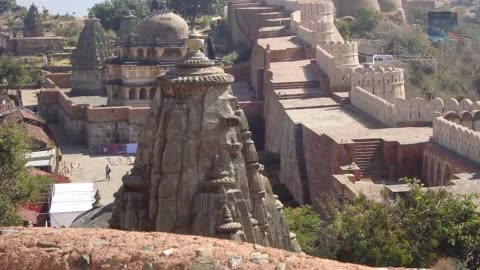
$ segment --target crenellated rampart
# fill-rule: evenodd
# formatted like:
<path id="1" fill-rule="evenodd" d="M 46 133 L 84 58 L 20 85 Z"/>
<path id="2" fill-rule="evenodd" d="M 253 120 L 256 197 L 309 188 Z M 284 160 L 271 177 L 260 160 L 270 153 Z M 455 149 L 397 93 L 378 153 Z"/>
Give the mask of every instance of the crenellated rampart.
<path id="1" fill-rule="evenodd" d="M 470 159 L 475 162 L 480 163 L 480 133 L 473 130 L 467 128 L 457 123 L 451 121 L 442 117 L 437 117 L 433 122 L 433 141 L 434 141 L 454 152 Z"/>
<path id="2" fill-rule="evenodd" d="M 395 106 L 383 99 L 357 86 L 350 93 L 350 101 L 352 105 L 361 110 L 382 123 L 388 126 L 392 127 L 396 126 L 395 111 Z"/>
<path id="3" fill-rule="evenodd" d="M 404 126 L 429 125 L 439 116 L 444 116 L 447 120 L 475 131 L 480 131 L 480 101 L 473 102 L 467 98 L 459 102 L 452 98 L 445 100 L 437 98 L 428 101 L 422 98 L 418 97 L 409 101 L 403 98 L 394 98 L 394 102 L 390 102 L 357 85 L 350 93 L 350 100 L 353 105 L 386 125 L 393 127 Z M 385 115 L 381 115 L 387 112 L 389 113 Z"/>

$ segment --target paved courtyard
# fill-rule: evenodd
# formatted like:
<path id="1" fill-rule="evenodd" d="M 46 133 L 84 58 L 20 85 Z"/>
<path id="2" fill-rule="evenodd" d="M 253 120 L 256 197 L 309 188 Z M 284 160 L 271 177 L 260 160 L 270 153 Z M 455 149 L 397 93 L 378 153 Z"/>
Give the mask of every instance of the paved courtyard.
<path id="1" fill-rule="evenodd" d="M 111 155 L 93 156 L 88 154 L 88 150 L 86 146 L 70 143 L 66 138 L 60 126 L 56 125 L 49 125 L 57 137 L 62 153 L 62 162 L 58 168 L 61 170 L 66 167 L 67 171 L 66 175 L 71 179 L 73 183 L 90 182 L 94 183 L 94 187 L 100 191 L 102 204 L 107 204 L 113 202 L 113 194 L 120 188 L 122 176 L 134 166 L 128 165 L 129 161 L 134 161 L 134 156 L 125 156 Z M 107 182 L 105 172 L 105 167 L 108 163 L 112 167 L 111 180 Z"/>
<path id="2" fill-rule="evenodd" d="M 103 155 L 101 156 L 96 155 L 94 156 L 90 155 L 86 146 L 77 144 L 70 143 L 65 136 L 62 128 L 58 125 L 48 125 L 56 135 L 62 155 L 62 161 L 59 166 L 59 171 L 69 177 L 73 183 L 90 182 L 94 183 L 94 187 L 100 191 L 102 204 L 107 204 L 113 202 L 113 194 L 118 190 L 121 185 L 121 177 L 134 166 L 128 164 L 134 161 L 134 156 Z M 32 109 L 37 103 L 37 99 L 36 94 L 41 90 L 22 90 L 22 99 L 25 107 Z M 108 163 L 111 167 L 111 181 L 106 181 L 105 168 Z"/>

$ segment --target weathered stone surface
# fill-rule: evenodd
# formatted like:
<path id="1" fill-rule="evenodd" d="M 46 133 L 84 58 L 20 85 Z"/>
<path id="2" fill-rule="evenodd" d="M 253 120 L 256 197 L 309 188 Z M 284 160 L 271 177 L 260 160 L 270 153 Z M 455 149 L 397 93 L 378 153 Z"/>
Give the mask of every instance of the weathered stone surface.
<path id="1" fill-rule="evenodd" d="M 268 179 L 260 173 L 263 167 L 258 161 L 257 151 L 251 137 L 245 115 L 239 107 L 237 98 L 232 95 L 231 84 L 234 78 L 218 67 L 200 51 L 205 43 L 197 33 L 192 33 L 187 43 L 189 51 L 184 59 L 178 62 L 175 69 L 158 78 L 158 92 L 152 103 L 151 110 L 140 136 L 139 146 L 132 174 L 123 177 L 123 186 L 116 195 L 110 225 L 114 228 L 129 230 L 173 232 L 246 241 L 264 246 L 281 248 L 292 251 L 297 250 L 297 246 L 293 245 L 281 205 L 274 196 Z"/>
<path id="2" fill-rule="evenodd" d="M 252 245 L 212 238 L 161 233 L 156 232 L 152 233 L 130 232 L 102 229 L 67 229 L 35 228 L 24 234 L 25 228 L 1 228 L 0 230 L 17 230 L 21 234 L 0 234 L 0 270 L 22 269 L 43 270 L 92 269 L 129 269 L 133 270 L 148 269 L 166 270 L 177 269 L 190 269 L 197 257 L 195 251 L 207 247 L 212 247 L 212 255 L 208 261 L 217 263 L 217 269 L 234 269 L 229 261 L 232 257 L 232 250 L 236 256 L 244 258 L 241 264 L 237 269 L 261 270 L 265 269 L 326 270 L 338 269 L 347 270 L 374 270 L 372 268 L 326 260 L 303 255 L 297 255 L 288 257 L 290 253 L 279 249 L 265 248 L 261 253 L 268 254 L 269 260 L 267 264 L 260 265 L 249 260 L 251 254 L 257 252 Z M 55 232 L 55 240 L 58 244 L 56 250 L 52 251 L 36 246 L 35 243 L 42 239 L 48 239 L 52 237 L 52 232 Z M 158 252 L 139 252 L 143 246 L 152 246 L 157 251 L 168 250 L 174 246 L 178 246 L 177 250 L 168 257 L 158 255 Z M 93 245 L 96 239 L 102 239 L 108 242 L 104 245 L 98 246 Z M 283 264 L 286 268 L 279 268 Z"/>
<path id="3" fill-rule="evenodd" d="M 101 25 L 99 20 L 95 18 L 86 19 L 85 26 L 80 35 L 76 48 L 73 52 L 71 57 L 72 67 L 72 86 L 71 95 L 100 95 L 105 93 L 105 81 L 103 73 L 103 64 L 112 53 L 111 52 L 109 42 L 104 30 Z"/>

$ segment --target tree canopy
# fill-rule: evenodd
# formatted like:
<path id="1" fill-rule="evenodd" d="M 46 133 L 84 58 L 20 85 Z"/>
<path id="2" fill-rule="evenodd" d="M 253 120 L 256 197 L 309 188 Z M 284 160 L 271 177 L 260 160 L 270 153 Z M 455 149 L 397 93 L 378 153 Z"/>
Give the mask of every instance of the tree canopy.
<path id="1" fill-rule="evenodd" d="M 226 0 L 169 0 L 168 6 L 189 21 L 191 26 L 194 26 L 197 18 L 207 15 L 221 14 L 221 12 L 226 4 Z"/>
<path id="2" fill-rule="evenodd" d="M 22 225 L 16 211 L 17 208 L 20 204 L 34 201 L 38 199 L 48 186 L 45 185 L 53 182 L 53 179 L 42 177 L 35 177 L 31 175 L 29 170 L 25 166 L 25 154 L 30 148 L 31 141 L 26 132 L 20 124 L 3 124 L 0 129 L 0 191 L 0 226 L 5 226 Z"/>
<path id="3" fill-rule="evenodd" d="M 106 1 L 94 5 L 89 11 L 89 15 L 97 17 L 101 22 L 103 26 L 106 30 L 112 30 L 116 32 L 119 30 L 121 19 L 121 17 L 131 13 L 141 19 L 148 15 L 149 12 L 162 8 L 164 4 L 170 9 L 177 13 L 189 21 L 191 26 L 202 16 L 220 14 L 226 4 L 226 0 L 155 0 L 104 0 Z"/>
<path id="4" fill-rule="evenodd" d="M 122 17 L 130 14 L 131 13 L 139 18 L 143 18 L 147 16 L 149 12 L 149 7 L 150 1 L 146 0 L 107 0 L 100 3 L 95 4 L 89 11 L 89 15 L 95 17 L 99 19 L 103 27 L 107 30 L 112 30 L 116 32 L 119 30 L 121 19 Z"/>
<path id="5" fill-rule="evenodd" d="M 18 87 L 18 86 L 29 83 L 31 82 L 32 78 L 30 78 L 29 73 L 24 63 L 20 60 L 13 57 L 0 57 L 0 83 L 5 83 L 8 88 Z"/>
<path id="6" fill-rule="evenodd" d="M 472 196 L 456 195 L 444 189 L 423 189 L 421 184 L 415 180 L 409 180 L 411 190 L 401 197 L 391 198 L 385 194 L 382 202 L 375 202 L 368 199 L 363 195 L 335 210 L 330 219 L 319 223 L 308 207 L 300 210 L 286 211 L 287 218 L 291 230 L 297 234 L 300 245 L 308 247 L 304 250 L 313 255 L 349 262 L 373 266 L 410 267 L 429 267 L 441 258 L 448 257 L 463 263 L 468 269 L 478 269 L 480 265 L 480 216 L 473 201 Z"/>

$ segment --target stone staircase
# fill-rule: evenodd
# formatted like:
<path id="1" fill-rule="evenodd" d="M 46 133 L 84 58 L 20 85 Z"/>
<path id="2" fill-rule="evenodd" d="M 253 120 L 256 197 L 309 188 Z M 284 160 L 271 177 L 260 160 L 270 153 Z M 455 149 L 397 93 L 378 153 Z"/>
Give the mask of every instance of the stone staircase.
<path id="1" fill-rule="evenodd" d="M 355 142 L 356 148 L 355 163 L 360 167 L 362 174 L 362 178 L 369 178 L 373 180 L 381 180 L 385 179 L 386 175 L 386 167 L 383 159 L 381 143 L 381 139 L 358 139 L 353 141 Z"/>
<path id="2" fill-rule="evenodd" d="M 312 88 L 316 88 L 320 87 L 320 82 L 318 81 L 302 81 L 300 82 L 290 82 L 274 83 L 274 85 L 273 85 L 275 90 L 280 89 L 293 89 Z"/>

